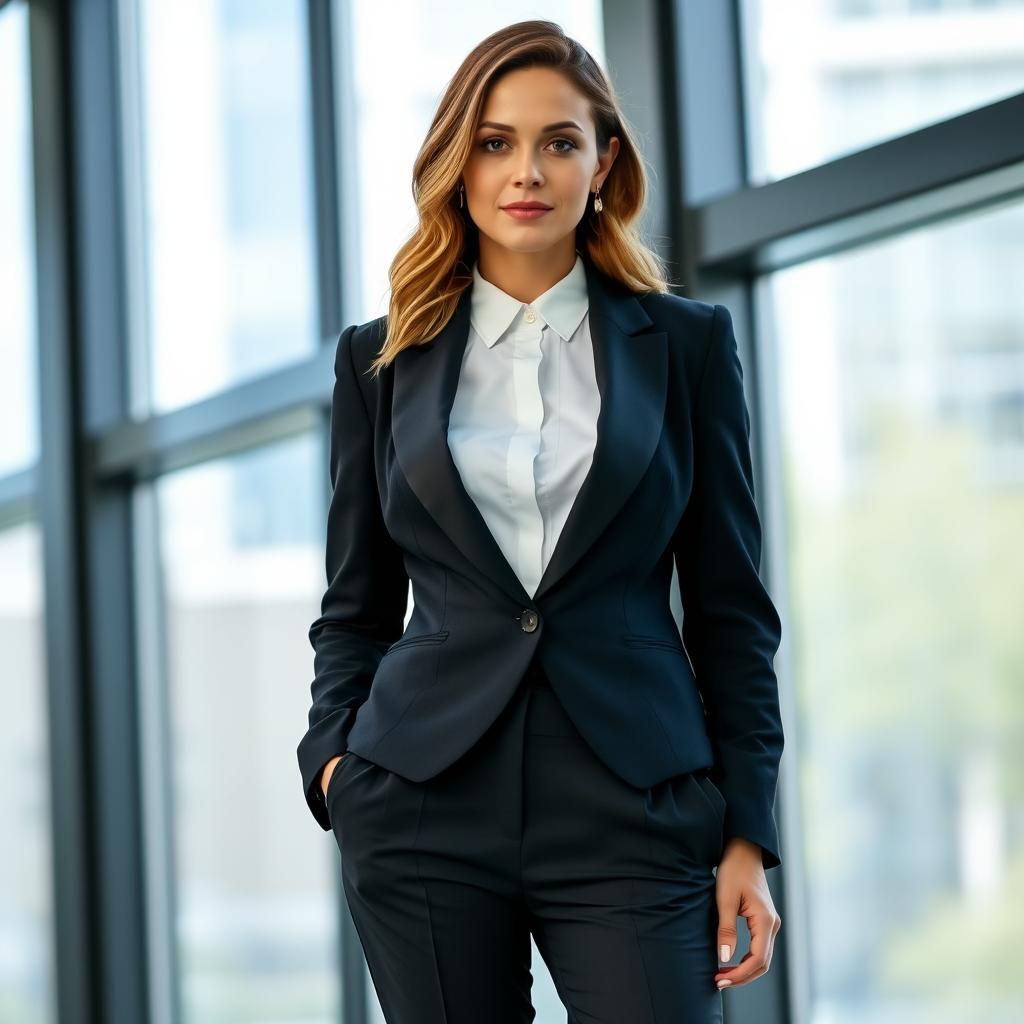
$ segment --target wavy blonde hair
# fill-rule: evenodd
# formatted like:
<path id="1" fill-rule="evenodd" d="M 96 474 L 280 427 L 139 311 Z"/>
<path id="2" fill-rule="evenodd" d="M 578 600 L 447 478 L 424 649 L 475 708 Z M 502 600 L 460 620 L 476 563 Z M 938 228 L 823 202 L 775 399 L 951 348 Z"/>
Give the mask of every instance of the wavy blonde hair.
<path id="1" fill-rule="evenodd" d="M 507 26 L 482 40 L 466 57 L 445 90 L 414 164 L 412 191 L 418 212 L 418 226 L 398 251 L 389 269 L 390 289 L 386 338 L 371 368 L 376 375 L 406 347 L 425 343 L 437 335 L 450 319 L 464 290 L 472 285 L 472 266 L 479 253 L 479 232 L 465 209 L 458 206 L 458 186 L 490 88 L 502 74 L 515 69 L 538 66 L 559 70 L 589 99 L 600 153 L 606 154 L 611 136 L 620 138 L 618 155 L 602 186 L 603 211 L 597 213 L 590 202 L 577 228 L 576 248 L 599 270 L 636 292 L 668 292 L 669 286 L 662 261 L 641 239 L 637 224 L 647 196 L 647 177 L 640 151 L 607 77 L 586 49 L 552 21 L 528 20 Z"/>

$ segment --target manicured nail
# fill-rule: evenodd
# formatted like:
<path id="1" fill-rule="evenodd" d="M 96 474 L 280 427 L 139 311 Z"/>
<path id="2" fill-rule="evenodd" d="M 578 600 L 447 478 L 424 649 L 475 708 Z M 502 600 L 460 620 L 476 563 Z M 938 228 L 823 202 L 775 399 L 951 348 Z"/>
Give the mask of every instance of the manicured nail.
<path id="1" fill-rule="evenodd" d="M 725 962 L 730 959 L 730 946 L 727 944 L 720 944 L 720 955 L 719 957 L 720 961 Z"/>
<path id="2" fill-rule="evenodd" d="M 722 979 L 717 982 L 717 986 L 720 992 L 726 987 L 732 984 L 732 981 L 727 979 Z"/>

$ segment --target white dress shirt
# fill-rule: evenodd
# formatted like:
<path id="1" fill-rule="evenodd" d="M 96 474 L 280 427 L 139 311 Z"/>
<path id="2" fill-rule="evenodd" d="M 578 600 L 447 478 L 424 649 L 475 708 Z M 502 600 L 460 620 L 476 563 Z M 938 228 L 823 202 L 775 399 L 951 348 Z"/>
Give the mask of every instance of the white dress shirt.
<path id="1" fill-rule="evenodd" d="M 521 302 L 482 277 L 474 261 L 469 333 L 448 430 L 449 449 L 463 482 L 504 555 L 531 597 L 535 592 L 577 494 L 592 462 L 600 404 L 589 324 L 586 273 L 579 253 L 571 271 L 531 303 Z"/>

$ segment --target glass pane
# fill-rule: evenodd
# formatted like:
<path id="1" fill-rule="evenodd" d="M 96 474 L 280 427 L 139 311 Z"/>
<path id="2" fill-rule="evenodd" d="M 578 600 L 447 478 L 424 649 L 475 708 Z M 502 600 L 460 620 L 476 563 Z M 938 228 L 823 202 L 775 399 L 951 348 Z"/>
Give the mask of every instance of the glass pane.
<path id="1" fill-rule="evenodd" d="M 345 275 L 351 322 L 364 322 L 386 313 L 389 290 L 388 269 L 393 256 L 416 226 L 416 212 L 411 193 L 413 164 L 443 91 L 465 56 L 487 35 L 515 21 L 539 18 L 556 21 L 605 67 L 601 6 L 600 0 L 558 0 L 516 8 L 513 16 L 507 5 L 490 1 L 473 4 L 444 0 L 432 3 L 402 3 L 396 17 L 396 5 L 367 0 L 334 4 L 340 53 L 346 53 L 354 99 L 342 108 L 353 110 L 354 149 L 349 157 L 354 165 L 346 172 L 352 184 L 346 197 L 346 219 L 355 233 L 355 257 Z M 409 71 L 401 76 L 381 73 L 382 68 L 403 68 Z"/>
<path id="2" fill-rule="evenodd" d="M 1016 205 L 775 274 L 763 289 L 778 358 L 792 585 L 801 792 L 815 1024 L 954 1024 L 1021 1019 L 1024 973 L 1007 965 L 1024 940 L 1024 877 L 1024 637 L 1020 628 L 1024 511 L 1024 315 L 1013 257 L 1024 234 L 1024 208 Z"/>
<path id="3" fill-rule="evenodd" d="M 144 171 L 146 296 L 148 304 L 148 378 L 152 407 L 162 410 L 183 405 L 224 387 L 312 353 L 320 343 L 317 309 L 305 3 L 298 0 L 253 3 L 236 0 L 167 2 L 139 0 L 142 141 Z"/>
<path id="4" fill-rule="evenodd" d="M 173 923 L 183 1024 L 331 1024 L 339 1018 L 338 896 L 333 871 L 338 847 L 312 820 L 303 797 L 295 750 L 306 724 L 313 659 L 306 632 L 318 612 L 323 586 L 324 457 L 321 444 L 305 436 L 239 456 L 179 472 L 160 480 L 156 488 L 160 568 L 163 584 L 165 668 L 176 907 Z"/>
<path id="5" fill-rule="evenodd" d="M 1024 0 L 798 0 L 780 4 L 765 0 L 742 0 L 752 184 L 763 184 L 1024 91 Z"/>
<path id="6" fill-rule="evenodd" d="M 27 4 L 19 0 L 0 9 L 0 139 L 3 143 L 0 158 L 0 475 L 25 468 L 39 457 L 37 382 L 37 345 L 33 183 Z"/>
<path id="7" fill-rule="evenodd" d="M 0 717 L 0 951 L 0 1020 L 29 1024 L 56 1021 L 54 985 L 49 769 L 44 642 L 42 629 L 43 594 L 41 537 L 34 523 L 0 531 L 0 669 L 3 675 L 3 713 Z"/>

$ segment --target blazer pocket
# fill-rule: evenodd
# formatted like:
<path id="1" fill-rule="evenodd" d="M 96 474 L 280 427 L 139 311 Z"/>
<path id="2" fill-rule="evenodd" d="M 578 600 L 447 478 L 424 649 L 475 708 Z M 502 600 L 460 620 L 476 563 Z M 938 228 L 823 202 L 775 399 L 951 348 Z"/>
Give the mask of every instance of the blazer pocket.
<path id="1" fill-rule="evenodd" d="M 428 634 L 417 634 L 403 637 L 391 645 L 385 652 L 385 656 L 389 654 L 397 649 L 418 644 L 435 644 L 444 642 L 447 638 L 449 634 L 449 630 L 441 630 L 436 632 Z"/>
<path id="2" fill-rule="evenodd" d="M 647 647 L 664 648 L 678 652 L 683 652 L 684 648 L 681 639 L 674 639 L 661 636 L 653 636 L 638 634 L 622 634 L 622 640 L 627 646 L 636 647 Z"/>
<path id="3" fill-rule="evenodd" d="M 697 769 L 692 773 L 695 780 L 709 802 L 720 823 L 724 823 L 727 806 L 727 801 L 723 793 L 710 777 L 706 769 Z"/>

